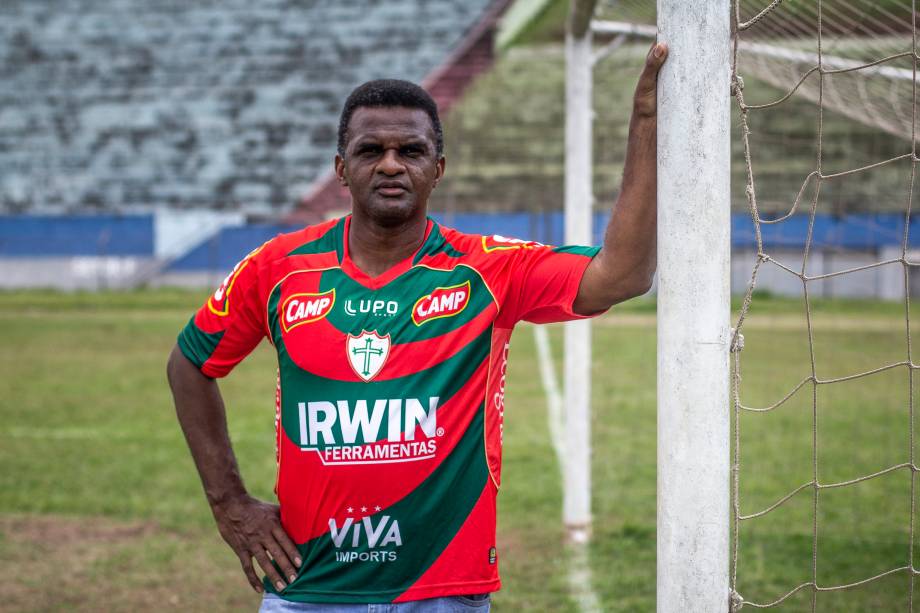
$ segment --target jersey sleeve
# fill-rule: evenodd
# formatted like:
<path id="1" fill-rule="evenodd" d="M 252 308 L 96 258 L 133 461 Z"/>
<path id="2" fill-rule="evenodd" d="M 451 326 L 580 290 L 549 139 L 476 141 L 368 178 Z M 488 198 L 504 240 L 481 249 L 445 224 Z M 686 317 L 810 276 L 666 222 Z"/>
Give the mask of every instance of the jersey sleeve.
<path id="1" fill-rule="evenodd" d="M 216 378 L 225 376 L 256 347 L 266 333 L 264 302 L 261 298 L 259 271 L 259 255 L 265 244 L 249 254 L 237 264 L 214 293 L 195 314 L 178 336 L 178 345 L 183 354 L 208 377 Z"/>
<path id="2" fill-rule="evenodd" d="M 599 314 L 581 315 L 574 312 L 572 306 L 575 300 L 583 274 L 591 260 L 599 251 L 600 247 L 569 246 L 555 247 L 534 243 L 527 243 L 519 248 L 509 280 L 509 288 L 503 308 L 508 318 L 513 322 L 524 320 L 536 323 L 548 323 L 580 319 Z"/>

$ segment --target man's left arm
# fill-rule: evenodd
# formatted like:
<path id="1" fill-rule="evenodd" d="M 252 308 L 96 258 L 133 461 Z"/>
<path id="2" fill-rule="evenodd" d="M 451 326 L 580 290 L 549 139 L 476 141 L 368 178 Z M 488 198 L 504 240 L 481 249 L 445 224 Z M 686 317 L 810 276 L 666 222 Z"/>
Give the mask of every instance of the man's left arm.
<path id="1" fill-rule="evenodd" d="M 659 71 L 667 56 L 667 46 L 658 42 L 649 52 L 635 91 L 621 190 L 606 230 L 603 246 L 585 270 L 572 308 L 576 313 L 586 315 L 600 312 L 615 304 L 647 292 L 651 286 L 657 263 L 656 244 L 657 222 L 657 80 Z"/>

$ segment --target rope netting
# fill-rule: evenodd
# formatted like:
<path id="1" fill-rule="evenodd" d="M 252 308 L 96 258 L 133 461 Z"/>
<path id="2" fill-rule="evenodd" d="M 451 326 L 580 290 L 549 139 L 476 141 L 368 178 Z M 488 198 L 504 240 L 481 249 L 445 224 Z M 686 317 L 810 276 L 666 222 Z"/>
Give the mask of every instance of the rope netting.
<path id="1" fill-rule="evenodd" d="M 818 74 L 835 74 L 837 78 L 824 80 L 820 92 L 823 107 L 905 139 L 912 133 L 913 54 L 910 48 L 913 33 L 910 0 L 825 0 L 821 13 L 821 59 L 819 63 L 816 43 L 819 32 L 818 5 L 816 0 L 732 0 L 738 56 L 743 58 L 744 73 L 785 91 L 818 104 L 819 98 Z M 653 27 L 655 22 L 655 2 L 648 0 L 608 0 L 599 4 L 596 15 L 599 20 L 613 20 L 626 24 Z"/>
<path id="2" fill-rule="evenodd" d="M 912 2 L 892 3 L 822 0 L 792 2 L 735 0 L 733 13 L 734 49 L 732 93 L 737 103 L 747 176 L 745 191 L 755 231 L 756 258 L 737 321 L 732 346 L 732 388 L 734 409 L 733 482 L 733 541 L 730 581 L 732 587 L 731 610 L 736 611 L 745 606 L 764 608 L 775 607 L 803 590 L 811 590 L 810 611 L 818 609 L 818 593 L 857 588 L 900 573 L 908 576 L 906 610 L 913 610 L 915 509 L 917 465 L 914 444 L 913 363 L 909 295 L 910 267 L 908 233 L 916 168 L 916 12 Z M 815 348 L 815 322 L 811 293 L 816 282 L 891 265 L 900 265 L 903 273 L 905 352 L 902 359 L 836 377 L 820 377 Z M 896 369 L 904 369 L 908 385 L 907 416 L 908 445 L 902 461 L 871 472 L 836 481 L 822 480 L 820 466 L 819 408 L 819 389 Z M 859 177 L 884 166 L 901 164 L 908 176 L 903 208 L 905 222 L 899 257 L 823 274 L 812 274 L 809 266 L 814 225 L 822 188 L 827 182 Z M 902 559 L 882 571 L 847 582 L 830 584 L 820 581 L 822 499 L 829 491 L 883 478 L 899 471 L 909 472 L 910 508 Z M 800 280 L 803 299 L 810 374 L 768 406 L 748 406 L 742 397 L 742 347 L 739 341 L 754 300 L 754 291 L 763 265 L 769 263 Z M 743 513 L 740 475 L 743 457 L 742 414 L 778 411 L 800 393 L 811 391 L 811 478 L 760 510 Z M 757 172 L 752 144 L 751 117 L 783 105 L 797 94 L 817 103 L 816 163 L 783 215 L 764 217 L 758 207 Z M 778 511 L 804 491 L 811 491 L 811 577 L 766 601 L 754 602 L 737 592 L 740 549 L 745 537 L 745 526 Z M 830 144 L 823 131 L 826 110 L 835 111 L 903 139 L 905 153 L 846 169 L 826 169 L 823 151 Z M 783 222 L 808 205 L 809 224 L 800 266 L 786 264 L 766 250 L 761 226 Z M 742 74 L 749 70 L 760 79 L 786 90 L 777 100 L 748 101 Z"/>
<path id="3" fill-rule="evenodd" d="M 915 446 L 914 376 L 920 362 L 914 362 L 911 338 L 910 272 L 920 265 L 910 243 L 911 212 L 917 162 L 917 0 L 727 0 L 732 12 L 733 52 L 731 93 L 736 105 L 745 195 L 754 230 L 755 254 L 732 338 L 732 540 L 729 609 L 779 607 L 785 610 L 913 610 L 914 579 L 920 572 L 914 561 L 918 461 Z M 832 280 L 861 279 L 884 270 L 896 272 L 903 291 L 903 320 L 890 336 L 907 338 L 903 346 L 888 339 L 884 359 L 867 349 L 860 358 L 830 369 L 827 363 L 850 349 L 817 340 L 823 314 L 816 300 Z M 757 319 L 757 283 L 767 275 L 783 277 L 801 293 L 802 366 L 801 377 L 761 387 L 742 385 L 742 363 L 757 373 L 758 344 L 787 342 L 778 329 L 774 336 L 748 323 Z M 858 210 L 895 212 L 902 221 L 896 240 L 900 248 L 880 249 L 856 264 L 829 269 L 816 230 L 816 217 L 828 211 L 830 198 L 847 191 Z M 655 37 L 655 3 L 648 0 L 617 0 L 599 4 L 595 33 Z M 795 453 L 766 448 L 771 444 L 742 433 L 742 424 L 761 436 L 768 428 L 755 420 L 786 419 L 776 437 L 795 438 L 800 447 Z M 803 239 L 795 247 L 775 241 L 770 230 L 785 224 L 807 224 Z M 801 568 L 763 571 L 767 549 L 786 552 L 770 560 L 799 560 Z M 856 414 L 848 434 L 833 429 L 848 395 L 859 397 L 846 408 Z M 802 473 L 800 482 L 787 476 L 763 486 L 766 469 Z M 797 138 L 780 139 L 768 131 L 783 123 L 796 126 Z M 860 446 L 873 435 L 882 451 L 866 462 Z M 863 587 L 890 592 L 857 598 L 836 593 Z M 857 335 L 875 325 L 868 316 L 843 334 Z M 868 563 L 860 550 L 874 548 L 882 553 Z M 849 120 L 855 135 L 843 135 L 840 115 Z M 756 577 L 739 585 L 739 569 Z M 863 487 L 885 492 L 873 500 Z M 878 426 L 893 432 L 888 440 L 878 434 Z M 887 403 L 896 407 L 898 414 L 879 410 Z M 785 378 L 794 366 L 781 364 Z M 856 382 L 864 388 L 858 395 L 852 388 Z M 862 532 L 881 523 L 884 529 Z M 846 496 L 851 508 L 839 503 Z"/>

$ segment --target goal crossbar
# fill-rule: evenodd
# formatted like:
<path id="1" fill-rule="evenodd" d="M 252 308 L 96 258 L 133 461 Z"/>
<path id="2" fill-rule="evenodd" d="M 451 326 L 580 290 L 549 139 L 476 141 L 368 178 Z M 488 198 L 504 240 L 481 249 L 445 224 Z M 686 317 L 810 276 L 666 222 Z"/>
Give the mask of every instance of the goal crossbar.
<path id="1" fill-rule="evenodd" d="M 913 82 L 914 75 L 913 70 L 888 66 L 875 62 L 862 62 L 822 52 L 820 59 L 820 64 L 825 72 L 839 72 L 860 70 L 862 74 L 885 77 L 892 80 Z M 819 55 L 815 53 L 792 49 L 767 43 L 741 40 L 738 49 L 755 55 L 807 65 L 815 66 L 819 65 Z M 655 26 L 603 20 L 594 20 L 590 26 L 595 34 L 622 34 L 649 39 L 655 39 L 659 31 Z"/>

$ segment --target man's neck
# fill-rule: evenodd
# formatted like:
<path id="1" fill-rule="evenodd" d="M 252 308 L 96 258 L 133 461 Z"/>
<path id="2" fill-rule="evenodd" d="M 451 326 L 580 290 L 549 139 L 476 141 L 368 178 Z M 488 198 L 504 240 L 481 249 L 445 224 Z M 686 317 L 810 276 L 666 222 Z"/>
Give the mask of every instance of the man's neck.
<path id="1" fill-rule="evenodd" d="M 417 251 L 424 240 L 428 219 L 424 216 L 393 227 L 382 227 L 369 220 L 353 215 L 349 226 L 348 239 L 348 246 L 350 258 L 357 268 L 372 277 L 379 276 Z"/>

